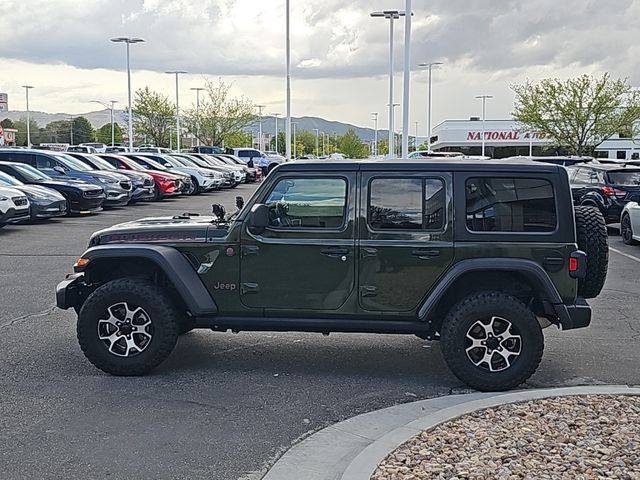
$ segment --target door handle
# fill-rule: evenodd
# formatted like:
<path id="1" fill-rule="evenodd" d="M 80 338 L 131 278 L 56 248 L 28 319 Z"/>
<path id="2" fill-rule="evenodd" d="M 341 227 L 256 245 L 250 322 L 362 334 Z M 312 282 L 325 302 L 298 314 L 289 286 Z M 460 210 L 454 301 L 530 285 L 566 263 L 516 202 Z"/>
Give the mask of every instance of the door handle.
<path id="1" fill-rule="evenodd" d="M 333 257 L 339 256 L 346 255 L 350 252 L 348 248 L 326 248 L 322 250 L 321 249 L 321 253 L 328 256 Z"/>
<path id="2" fill-rule="evenodd" d="M 440 255 L 440 251 L 438 250 L 424 250 L 421 249 L 417 250 L 413 250 L 411 254 L 416 257 L 420 258 L 421 259 L 426 259 L 436 257 Z"/>

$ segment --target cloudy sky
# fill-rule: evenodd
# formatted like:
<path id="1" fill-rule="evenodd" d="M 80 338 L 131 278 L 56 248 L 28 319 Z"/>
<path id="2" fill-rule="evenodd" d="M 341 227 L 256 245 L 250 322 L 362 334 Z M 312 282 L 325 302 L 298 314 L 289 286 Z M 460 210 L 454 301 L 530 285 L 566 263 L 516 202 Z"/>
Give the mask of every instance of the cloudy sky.
<path id="1" fill-rule="evenodd" d="M 202 86 L 204 77 L 234 81 L 234 90 L 267 107 L 265 112 L 284 112 L 285 25 L 284 0 L 3 0 L 0 4 L 0 91 L 9 93 L 11 110 L 24 110 L 24 82 L 35 86 L 31 96 L 32 109 L 50 112 L 82 113 L 96 108 L 89 100 L 126 100 L 125 45 L 108 42 L 111 37 L 125 35 L 141 36 L 147 43 L 132 46 L 133 88 L 148 87 L 173 95 L 173 79 L 163 71 L 177 69 L 189 71 L 181 81 L 181 105 L 195 102 L 190 87 Z M 514 101 L 509 84 L 551 76 L 564 77 L 586 73 L 600 74 L 606 71 L 640 85 L 640 43 L 637 39 L 640 0 L 413 0 L 413 67 L 423 61 L 441 61 L 445 64 L 434 73 L 434 124 L 446 118 L 463 118 L 480 113 L 480 103 L 473 96 L 486 93 L 496 96 L 488 105 L 489 118 L 508 118 Z M 388 21 L 368 17 L 372 10 L 404 7 L 404 0 L 292 0 L 293 115 L 312 115 L 371 127 L 370 112 L 380 111 L 380 128 L 386 127 L 388 44 Z M 412 73 L 411 122 L 419 121 L 420 136 L 426 131 L 427 75 L 417 68 Z M 401 102 L 401 86 L 403 22 L 396 23 L 396 102 Z"/>

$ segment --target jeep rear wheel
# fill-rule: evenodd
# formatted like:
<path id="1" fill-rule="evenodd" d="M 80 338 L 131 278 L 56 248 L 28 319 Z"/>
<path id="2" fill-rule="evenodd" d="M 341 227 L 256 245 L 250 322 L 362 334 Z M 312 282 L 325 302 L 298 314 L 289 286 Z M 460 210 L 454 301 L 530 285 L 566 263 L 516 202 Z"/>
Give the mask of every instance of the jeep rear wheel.
<path id="1" fill-rule="evenodd" d="M 585 206 L 575 206 L 575 217 L 578 248 L 587 254 L 587 267 L 585 277 L 578 282 L 578 295 L 588 299 L 599 295 L 604 285 L 607 276 L 609 247 L 608 246 L 608 237 L 606 225 L 603 215 L 597 207 Z"/>
<path id="2" fill-rule="evenodd" d="M 466 297 L 452 308 L 444 321 L 441 330 L 441 349 L 445 360 L 451 370 L 461 381 L 474 388 L 485 391 L 500 391 L 515 388 L 529 378 L 536 370 L 541 360 L 544 347 L 544 340 L 541 328 L 533 312 L 523 303 L 515 297 L 498 292 L 483 292 Z"/>
<path id="3" fill-rule="evenodd" d="M 107 373 L 124 376 L 145 374 L 167 358 L 175 346 L 178 334 L 177 315 L 165 292 L 156 285 L 145 280 L 133 279 L 116 279 L 96 289 L 87 299 L 79 312 L 77 327 L 77 336 L 83 353 L 93 365 Z"/>

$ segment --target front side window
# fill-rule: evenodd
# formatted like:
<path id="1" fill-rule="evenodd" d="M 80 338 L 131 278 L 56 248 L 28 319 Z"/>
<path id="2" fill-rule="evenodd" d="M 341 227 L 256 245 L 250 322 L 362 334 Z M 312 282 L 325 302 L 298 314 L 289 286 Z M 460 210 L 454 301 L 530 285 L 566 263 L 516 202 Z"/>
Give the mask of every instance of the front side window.
<path id="1" fill-rule="evenodd" d="M 468 179 L 465 187 L 466 201 L 466 222 L 468 230 L 476 232 L 529 232 L 540 233 L 556 231 L 557 219 L 553 187 L 550 182 L 541 179 L 515 178 L 497 178 L 484 177 Z"/>
<path id="2" fill-rule="evenodd" d="M 340 228 L 344 223 L 346 214 L 347 182 L 344 178 L 283 178 L 274 187 L 264 203 L 269 207 L 270 219 L 269 226 L 276 228 L 324 228 L 333 229 Z"/>
<path id="3" fill-rule="evenodd" d="M 424 178 L 378 178 L 371 181 L 368 211 L 368 225 L 375 230 L 440 230 L 444 227 L 445 209 L 446 203 L 444 185 L 442 179 Z"/>

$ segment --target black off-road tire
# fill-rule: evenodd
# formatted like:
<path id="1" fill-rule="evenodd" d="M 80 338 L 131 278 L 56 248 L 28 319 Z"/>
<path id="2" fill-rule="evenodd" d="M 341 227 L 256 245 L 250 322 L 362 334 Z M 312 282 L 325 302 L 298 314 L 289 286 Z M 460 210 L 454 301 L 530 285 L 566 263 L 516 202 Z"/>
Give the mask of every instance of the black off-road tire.
<path id="1" fill-rule="evenodd" d="M 447 364 L 456 377 L 469 386 L 482 391 L 502 391 L 514 388 L 524 382 L 536 371 L 542 358 L 544 347 L 544 339 L 540 325 L 535 315 L 523 302 L 512 296 L 499 292 L 480 292 L 469 296 L 452 307 L 444 321 L 441 330 L 441 350 Z M 474 364 L 467 354 L 468 342 L 467 333 L 478 320 L 490 319 L 495 316 L 509 321 L 522 339 L 520 354 L 507 369 L 494 372 Z"/>
<path id="2" fill-rule="evenodd" d="M 578 248 L 587 254 L 587 266 L 585 278 L 578 281 L 578 295 L 587 299 L 594 298 L 600 294 L 606 279 L 608 267 L 609 250 L 607 228 L 603 215 L 597 207 L 585 206 L 575 206 L 575 217 Z"/>
<path id="3" fill-rule="evenodd" d="M 620 231 L 623 242 L 627 245 L 637 245 L 639 242 L 633 239 L 633 232 L 630 218 L 629 214 L 625 213 L 621 220 L 621 224 Z"/>
<path id="4" fill-rule="evenodd" d="M 80 311 L 77 324 L 77 335 L 80 346 L 87 359 L 95 366 L 106 373 L 121 376 L 133 376 L 142 375 L 152 370 L 169 356 L 176 344 L 179 326 L 177 320 L 178 316 L 166 292 L 156 285 L 146 280 L 125 278 L 111 281 L 98 288 L 87 298 Z M 132 307 L 142 307 L 148 314 L 153 324 L 153 337 L 144 350 L 134 356 L 128 357 L 120 357 L 108 351 L 108 347 L 98 338 L 98 321 L 108 316 L 107 308 L 119 302 L 127 302 Z"/>

